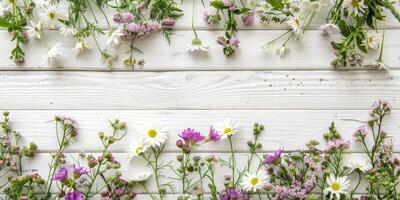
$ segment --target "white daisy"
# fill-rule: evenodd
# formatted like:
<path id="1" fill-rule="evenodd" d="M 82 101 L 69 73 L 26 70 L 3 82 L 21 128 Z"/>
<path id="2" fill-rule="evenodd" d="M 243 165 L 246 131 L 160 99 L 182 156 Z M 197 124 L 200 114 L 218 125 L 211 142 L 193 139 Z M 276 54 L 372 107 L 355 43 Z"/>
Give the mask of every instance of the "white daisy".
<path id="1" fill-rule="evenodd" d="M 155 125 L 146 125 L 140 128 L 139 131 L 139 132 L 144 144 L 153 147 L 159 147 L 163 145 L 166 141 L 168 138 L 168 131 L 163 125 L 157 124 L 153 124 Z"/>
<path id="2" fill-rule="evenodd" d="M 44 57 L 45 63 L 46 61 L 48 65 L 54 64 L 53 63 L 54 61 L 60 57 L 62 53 L 60 49 L 60 48 L 62 44 L 63 43 L 59 42 L 57 44 L 52 47 L 48 49 L 47 53 Z"/>
<path id="3" fill-rule="evenodd" d="M 221 140 L 224 140 L 228 138 L 228 136 L 233 135 L 238 133 L 240 128 L 238 123 L 232 120 L 228 120 L 220 124 L 219 125 L 217 129 L 218 134 L 221 136 Z"/>
<path id="4" fill-rule="evenodd" d="M 190 52 L 194 52 L 199 51 L 207 52 L 209 47 L 208 45 L 203 45 L 201 40 L 197 37 L 192 40 L 191 44 L 190 44 L 186 47 L 186 51 Z"/>
<path id="5" fill-rule="evenodd" d="M 34 37 L 38 39 L 41 39 L 42 32 L 43 26 L 42 22 L 34 23 L 36 22 L 30 21 L 30 26 L 27 26 L 27 32 L 29 36 L 30 37 Z"/>
<path id="6" fill-rule="evenodd" d="M 136 157 L 146 152 L 148 148 L 148 146 L 143 144 L 144 143 L 140 141 L 142 140 L 137 141 L 139 140 L 134 140 L 132 144 L 130 145 L 130 149 L 127 151 L 131 154 L 131 158 L 134 157 Z"/>
<path id="7" fill-rule="evenodd" d="M 77 56 L 82 53 L 85 49 L 90 49 L 92 48 L 90 44 L 84 39 L 76 43 L 75 47 L 73 48 L 73 52 L 74 51 L 76 56 Z"/>
<path id="8" fill-rule="evenodd" d="M 372 169 L 372 165 L 371 164 L 367 159 L 363 158 L 358 158 L 360 157 L 354 158 L 356 157 L 351 157 L 346 159 L 346 165 L 350 170 L 349 174 L 353 172 L 354 171 L 360 171 L 364 173 L 365 173 L 371 169 Z"/>
<path id="9" fill-rule="evenodd" d="M 348 192 L 346 191 L 349 187 L 349 181 L 346 176 L 342 177 L 337 177 L 337 178 L 332 174 L 327 178 L 326 183 L 328 184 L 328 188 L 325 188 L 324 193 L 326 196 L 329 192 L 330 196 L 330 199 L 334 199 L 332 198 L 336 197 L 336 199 L 340 199 L 340 195 L 342 195 L 342 194 L 347 196 Z"/>
<path id="10" fill-rule="evenodd" d="M 343 8 L 348 10 L 348 11 L 350 14 L 355 13 L 353 14 L 358 15 L 359 11 L 364 7 L 362 2 L 360 1 L 362 0 L 344 0 L 343 4 Z"/>
<path id="11" fill-rule="evenodd" d="M 303 36 L 303 23 L 300 18 L 296 17 L 292 17 L 294 18 L 289 19 L 287 22 L 288 25 L 291 29 L 294 34 L 295 34 L 296 38 L 302 38 Z"/>
<path id="12" fill-rule="evenodd" d="M 246 173 L 244 177 L 242 178 L 241 185 L 244 190 L 248 192 L 255 192 L 258 190 L 262 189 L 262 188 L 267 182 L 268 177 L 265 175 L 262 176 L 255 174 Z"/>
<path id="13" fill-rule="evenodd" d="M 151 178 L 152 173 L 150 172 L 139 172 L 135 174 L 134 174 L 131 179 L 132 180 L 136 182 L 145 182 L 150 176 Z"/>
<path id="14" fill-rule="evenodd" d="M 56 7 L 51 5 L 49 6 L 45 6 L 44 9 L 45 10 L 44 14 L 42 14 L 44 18 L 45 25 L 52 28 L 59 24 L 59 19 L 65 19 L 65 17 L 60 13 L 58 11 Z"/>
<path id="15" fill-rule="evenodd" d="M 363 42 L 366 47 L 369 48 L 374 49 L 374 50 L 378 49 L 382 39 L 382 37 L 379 33 L 371 31 L 372 32 L 367 32 L 366 37 L 364 42 Z"/>
<path id="16" fill-rule="evenodd" d="M 11 11 L 15 4 L 16 5 L 18 2 L 18 0 L 2 0 L 1 7 L 3 12 L 7 12 Z"/>
<path id="17" fill-rule="evenodd" d="M 77 32 L 78 31 L 74 28 L 70 26 L 61 26 L 60 29 L 60 34 L 63 36 L 74 36 Z"/>
<path id="18" fill-rule="evenodd" d="M 106 48 L 109 48 L 113 46 L 119 46 L 121 42 L 120 41 L 120 40 L 123 35 L 123 31 L 124 30 L 118 29 L 114 31 L 111 30 L 109 33 L 109 37 L 106 43 Z"/>
<path id="19" fill-rule="evenodd" d="M 40 8 L 44 8 L 50 6 L 50 2 L 47 0 L 37 0 L 35 1 L 35 5 L 36 5 Z"/>

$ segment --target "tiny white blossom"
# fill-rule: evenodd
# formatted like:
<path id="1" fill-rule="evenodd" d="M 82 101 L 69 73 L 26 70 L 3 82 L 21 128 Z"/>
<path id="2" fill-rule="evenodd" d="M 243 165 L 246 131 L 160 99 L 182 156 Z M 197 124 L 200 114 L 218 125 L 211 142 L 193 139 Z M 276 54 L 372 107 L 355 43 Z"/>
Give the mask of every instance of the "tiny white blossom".
<path id="1" fill-rule="evenodd" d="M 282 46 L 282 47 L 277 50 L 277 52 L 281 58 L 282 57 L 285 56 L 286 52 L 288 51 L 288 47 L 285 45 Z"/>
<path id="2" fill-rule="evenodd" d="M 190 44 L 186 47 L 186 51 L 191 52 L 201 51 L 206 52 L 208 51 L 209 46 L 205 45 L 203 45 L 201 40 L 197 37 L 192 40 L 191 44 Z"/>
<path id="3" fill-rule="evenodd" d="M 123 35 L 123 31 L 124 30 L 118 29 L 114 31 L 110 31 L 108 40 L 107 40 L 106 44 L 106 48 L 111 48 L 113 46 L 119 46 L 121 42 L 120 43 L 121 38 Z"/>
<path id="4" fill-rule="evenodd" d="M 146 181 L 152 174 L 151 172 L 139 172 L 135 174 L 134 174 L 132 178 L 130 179 L 136 182 L 138 182 L 142 183 Z"/>
<path id="5" fill-rule="evenodd" d="M 371 164 L 367 159 L 363 158 L 358 158 L 353 157 L 349 158 L 346 158 L 346 165 L 350 170 L 351 171 L 348 173 L 352 173 L 354 171 L 359 171 L 365 173 L 372 169 L 372 165 Z"/>
<path id="6" fill-rule="evenodd" d="M 48 50 L 45 56 L 44 57 L 45 63 L 46 61 L 48 65 L 52 65 L 54 61 L 60 57 L 62 53 L 60 48 L 61 48 L 62 43 L 60 42 L 57 43 L 57 44 L 48 49 Z"/>
<path id="7" fill-rule="evenodd" d="M 43 26 L 42 22 L 34 23 L 36 22 L 30 21 L 30 25 L 28 26 L 27 27 L 27 32 L 29 36 L 30 37 L 34 37 L 38 39 L 41 39 L 42 34 Z"/>
<path id="8" fill-rule="evenodd" d="M 267 182 L 267 178 L 269 178 L 265 175 L 262 175 L 246 173 L 242 179 L 241 183 L 240 183 L 244 190 L 248 192 L 256 192 L 262 188 Z"/>
<path id="9" fill-rule="evenodd" d="M 15 4 L 16 5 L 18 2 L 18 0 L 2 0 L 1 4 L 1 8 L 3 9 L 0 9 L 4 12 L 8 12 L 11 11 Z"/>
<path id="10" fill-rule="evenodd" d="M 287 22 L 288 25 L 291 29 L 294 34 L 295 34 L 296 38 L 302 38 L 303 36 L 303 23 L 300 18 L 296 17 L 292 17 L 294 18 L 289 19 Z"/>
<path id="11" fill-rule="evenodd" d="M 328 23 L 327 24 L 321 25 L 319 28 L 319 29 L 321 32 L 323 36 L 325 36 L 338 33 L 340 30 L 338 26 L 334 24 Z"/>
<path id="12" fill-rule="evenodd" d="M 74 52 L 76 56 L 80 55 L 85 49 L 90 49 L 92 48 L 90 44 L 84 39 L 82 40 L 77 42 L 74 48 L 73 49 Z"/>
<path id="13" fill-rule="evenodd" d="M 379 33 L 372 31 L 371 32 L 367 32 L 364 42 L 364 45 L 368 48 L 374 49 L 374 50 L 378 49 L 382 39 L 382 37 Z"/>
<path id="14" fill-rule="evenodd" d="M 44 9 L 45 12 L 41 15 L 43 15 L 45 25 L 52 28 L 60 24 L 59 19 L 65 19 L 64 15 L 63 15 L 59 12 L 58 11 L 56 6 L 52 5 L 48 6 L 45 6 Z"/>
<path id="15" fill-rule="evenodd" d="M 78 31 L 74 28 L 70 26 L 61 26 L 60 29 L 60 34 L 63 36 L 74 36 L 77 32 Z"/>

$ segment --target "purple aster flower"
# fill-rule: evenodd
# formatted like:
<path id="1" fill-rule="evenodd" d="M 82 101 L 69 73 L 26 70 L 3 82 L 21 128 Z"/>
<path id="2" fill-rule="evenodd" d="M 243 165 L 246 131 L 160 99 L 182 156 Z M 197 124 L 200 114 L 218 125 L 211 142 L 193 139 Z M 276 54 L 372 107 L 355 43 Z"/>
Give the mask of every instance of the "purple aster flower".
<path id="1" fill-rule="evenodd" d="M 128 24 L 132 22 L 135 17 L 134 15 L 128 12 L 126 14 L 125 12 L 122 16 L 122 20 L 123 22 Z"/>
<path id="2" fill-rule="evenodd" d="M 230 39 L 230 44 L 233 46 L 238 46 L 240 42 L 239 39 L 238 39 L 234 37 Z"/>
<path id="3" fill-rule="evenodd" d="M 140 28 L 140 26 L 135 23 L 131 23 L 127 25 L 127 30 L 133 33 L 139 32 Z"/>
<path id="4" fill-rule="evenodd" d="M 280 148 L 277 150 L 272 154 L 267 155 L 264 160 L 264 164 L 271 164 L 273 163 L 281 157 L 281 153 L 283 152 L 283 148 Z"/>
<path id="5" fill-rule="evenodd" d="M 114 13 L 112 17 L 112 18 L 115 23 L 123 23 L 122 15 L 119 13 Z"/>
<path id="6" fill-rule="evenodd" d="M 220 136 L 216 130 L 211 126 L 210 129 L 209 133 L 206 140 L 208 141 L 212 141 L 214 142 L 219 140 L 220 138 Z"/>
<path id="7" fill-rule="evenodd" d="M 193 129 L 187 128 L 189 129 L 184 130 L 181 135 L 178 136 L 184 140 L 186 144 L 190 144 L 193 145 L 204 140 L 206 138 L 201 133 L 196 131 Z"/>
<path id="8" fill-rule="evenodd" d="M 83 194 L 81 192 L 75 191 L 73 192 L 68 192 L 65 197 L 65 200 L 84 200 Z"/>
<path id="9" fill-rule="evenodd" d="M 84 174 L 88 174 L 89 171 L 85 168 L 83 167 L 77 167 L 75 166 L 77 165 L 73 164 L 69 167 L 71 167 L 74 173 L 74 174 L 79 175 L 79 176 Z"/>
<path id="10" fill-rule="evenodd" d="M 58 172 L 57 171 L 53 178 L 53 180 L 60 181 L 62 182 L 63 181 L 68 177 L 68 172 L 66 168 L 64 167 L 63 167 L 59 169 Z"/>
<path id="11" fill-rule="evenodd" d="M 164 19 L 160 21 L 160 23 L 163 27 L 168 28 L 172 28 L 174 25 L 175 27 L 176 21 L 177 20 L 171 19 Z"/>
<path id="12" fill-rule="evenodd" d="M 252 26 L 254 24 L 255 18 L 255 11 L 253 11 L 250 13 L 242 16 L 243 25 L 244 24 L 246 26 Z"/>

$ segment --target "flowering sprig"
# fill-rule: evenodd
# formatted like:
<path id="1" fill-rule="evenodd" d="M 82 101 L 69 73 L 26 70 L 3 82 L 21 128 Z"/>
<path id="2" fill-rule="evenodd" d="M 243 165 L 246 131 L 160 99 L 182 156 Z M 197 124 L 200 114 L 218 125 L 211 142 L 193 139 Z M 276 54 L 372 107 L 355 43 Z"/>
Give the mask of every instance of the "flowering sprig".
<path id="1" fill-rule="evenodd" d="M 20 199 L 26 197 L 33 198 L 36 196 L 30 192 L 35 189 L 43 186 L 44 181 L 38 174 L 34 173 L 27 173 L 23 167 L 22 163 L 25 159 L 34 157 L 37 150 L 36 144 L 32 143 L 26 146 L 22 146 L 20 143 L 22 138 L 21 134 L 13 130 L 10 125 L 10 120 L 8 112 L 4 112 L 3 115 L 4 119 L 0 123 L 1 127 L 0 142 L 0 178 L 4 178 L 0 186 L 0 189 L 4 189 L 6 196 L 11 199 Z"/>
<path id="2" fill-rule="evenodd" d="M 262 48 L 270 48 L 280 41 L 283 41 L 280 48 L 277 49 L 277 53 L 281 56 L 285 55 L 289 48 L 288 46 L 290 42 L 294 39 L 303 39 L 304 33 L 308 26 L 312 21 L 315 15 L 320 9 L 320 8 L 328 5 L 328 0 L 302 0 L 298 3 L 294 2 L 284 1 L 267 1 L 260 6 L 258 13 L 260 17 L 262 22 L 285 23 L 289 26 L 289 30 L 272 40 L 266 43 Z"/>
<path id="3" fill-rule="evenodd" d="M 205 13 L 204 21 L 205 20 L 207 24 L 223 24 L 224 28 L 224 35 L 217 38 L 217 43 L 223 47 L 223 51 L 224 55 L 228 57 L 233 55 L 238 47 L 240 42 L 236 35 L 238 31 L 237 26 L 238 26 L 237 17 L 242 16 L 251 15 L 252 10 L 242 3 L 240 7 L 234 1 L 230 0 L 212 0 L 209 5 L 215 9 L 211 14 Z"/>
<path id="4" fill-rule="evenodd" d="M 370 1 L 352 0 L 339 0 L 330 11 L 327 19 L 328 23 L 334 24 L 339 28 L 341 33 L 345 37 L 339 42 L 331 42 L 332 46 L 335 51 L 336 59 L 332 61 L 332 66 L 338 68 L 351 66 L 351 67 L 364 65 L 364 57 L 369 51 L 369 49 L 376 50 L 380 47 L 381 48 L 381 52 L 378 58 L 379 65 L 375 64 L 375 67 L 379 69 L 385 68 L 383 63 L 381 54 L 383 50 L 383 37 L 378 32 L 377 22 L 385 20 L 384 10 L 388 8 L 392 11 L 394 15 L 400 22 L 400 18 L 396 9 L 392 9 L 394 5 L 385 0 Z M 370 27 L 370 31 L 365 30 L 365 26 Z"/>
<path id="5" fill-rule="evenodd" d="M 168 130 L 161 125 L 152 125 L 148 126 L 141 127 L 139 139 L 133 142 L 130 152 L 132 153 L 132 157 L 139 157 L 143 158 L 146 162 L 146 166 L 150 167 L 156 183 L 159 196 L 149 194 L 152 200 L 156 200 L 157 199 L 161 200 L 165 198 L 165 195 L 168 189 L 172 191 L 174 189 L 170 182 L 164 183 L 164 178 L 167 178 L 162 173 L 167 169 L 172 168 L 171 163 L 173 161 L 166 162 L 160 159 L 166 145 Z M 147 190 L 146 185 L 142 184 L 145 190 Z"/>
<path id="6" fill-rule="evenodd" d="M 393 143 L 384 130 L 384 121 L 391 111 L 391 107 L 387 101 L 378 101 L 374 103 L 369 114 L 369 118 L 366 123 L 366 124 L 358 128 L 353 135 L 354 136 L 354 140 L 362 146 L 364 152 L 369 159 L 368 163 L 372 166 L 364 170 L 367 175 L 368 184 L 366 188 L 369 194 L 369 198 L 376 198 L 381 199 L 383 198 L 394 199 L 398 198 L 397 189 L 398 180 L 400 175 L 399 175 L 397 170 L 400 165 L 400 161 L 393 153 Z M 372 138 L 373 143 L 372 146 L 367 143 L 368 138 Z"/>
<path id="7" fill-rule="evenodd" d="M 77 129 L 77 123 L 72 119 L 67 117 L 59 116 L 55 117 L 56 128 L 55 128 L 58 144 L 58 148 L 57 152 L 51 154 L 52 158 L 51 162 L 49 164 L 49 171 L 46 182 L 45 187 L 44 199 L 50 199 L 52 194 L 53 177 L 55 176 L 56 172 L 60 169 L 62 165 L 66 163 L 64 152 L 68 146 L 69 146 L 73 143 L 74 139 L 78 134 Z"/>

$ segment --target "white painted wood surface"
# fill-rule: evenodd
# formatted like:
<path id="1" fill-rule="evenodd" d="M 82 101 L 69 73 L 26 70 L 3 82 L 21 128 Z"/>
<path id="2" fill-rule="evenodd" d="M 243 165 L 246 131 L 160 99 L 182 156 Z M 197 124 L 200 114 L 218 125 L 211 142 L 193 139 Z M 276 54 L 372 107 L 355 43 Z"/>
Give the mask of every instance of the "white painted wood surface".
<path id="1" fill-rule="evenodd" d="M 12 126 L 24 136 L 24 142 L 34 142 L 38 144 L 40 153 L 36 159 L 28 161 L 28 171 L 35 170 L 45 176 L 50 153 L 57 149 L 53 123 L 49 121 L 56 115 L 70 116 L 78 121 L 80 134 L 76 142 L 68 150 L 70 156 L 76 157 L 78 152 L 98 153 L 100 144 L 97 139 L 97 132 L 109 130 L 107 119 L 118 118 L 127 122 L 129 133 L 125 139 L 111 149 L 123 163 L 122 170 L 127 177 L 137 170 L 144 170 L 143 163 L 135 161 L 127 162 L 129 145 L 136 135 L 136 128 L 147 121 L 160 121 L 170 129 L 170 137 L 164 158 L 170 160 L 175 158 L 178 152 L 174 142 L 183 128 L 191 127 L 206 132 L 210 126 L 229 118 L 238 120 L 242 127 L 242 133 L 235 136 L 236 149 L 244 158 L 246 150 L 246 141 L 250 139 L 253 122 L 261 122 L 267 127 L 261 139 L 263 146 L 262 153 L 270 152 L 283 145 L 288 152 L 304 148 L 304 143 L 312 138 L 322 141 L 322 135 L 333 120 L 337 124 L 338 129 L 346 139 L 351 139 L 353 131 L 368 117 L 368 110 L 373 102 L 378 99 L 390 100 L 395 110 L 387 120 L 386 132 L 393 137 L 395 151 L 400 153 L 400 58 L 400 24 L 389 14 L 387 24 L 381 25 L 387 27 L 384 61 L 392 70 L 388 72 L 363 70 L 343 71 L 334 71 L 329 62 L 334 58 L 329 42 L 333 40 L 339 40 L 341 36 L 322 37 L 317 29 L 324 21 L 324 12 L 318 14 L 306 33 L 304 40 L 292 42 L 290 53 L 281 59 L 273 50 L 260 49 L 263 43 L 276 37 L 286 29 L 285 25 L 264 25 L 257 22 L 253 27 L 240 27 L 241 31 L 238 35 L 241 41 L 239 50 L 233 58 L 225 58 L 215 40 L 222 32 L 219 27 L 207 27 L 201 19 L 204 9 L 197 5 L 195 25 L 200 29 L 199 34 L 203 42 L 211 46 L 208 54 L 195 55 L 184 52 L 193 37 L 190 27 L 191 19 L 191 1 L 184 1 L 183 7 L 186 13 L 185 17 L 179 22 L 170 47 L 158 33 L 136 44 L 144 53 L 146 65 L 133 71 L 120 64 L 126 55 L 121 53 L 112 69 L 120 72 L 112 72 L 103 65 L 99 53 L 93 50 L 76 57 L 72 53 L 74 42 L 72 38 L 62 38 L 55 29 L 45 33 L 49 46 L 63 39 L 62 57 L 55 67 L 46 66 L 42 60 L 46 47 L 39 41 L 32 39 L 26 47 L 26 64 L 17 67 L 8 60 L 9 52 L 13 45 L 9 40 L 11 36 L 4 30 L 0 30 L 0 110 L 7 110 L 11 111 Z M 216 145 L 209 145 L 196 151 L 200 155 L 215 154 L 222 157 L 227 157 L 228 147 L 223 141 Z M 357 156 L 361 156 L 358 145 L 352 145 L 351 150 Z M 376 58 L 376 53 L 367 56 L 367 62 L 372 61 Z M 149 199 L 146 195 L 141 194 L 139 199 Z M 167 199 L 174 199 L 174 194 L 169 194 Z M 126 47 L 121 46 L 119 51 L 124 52 Z M 149 183 L 154 193 L 154 184 Z M 106 37 L 99 38 L 104 42 Z"/>

